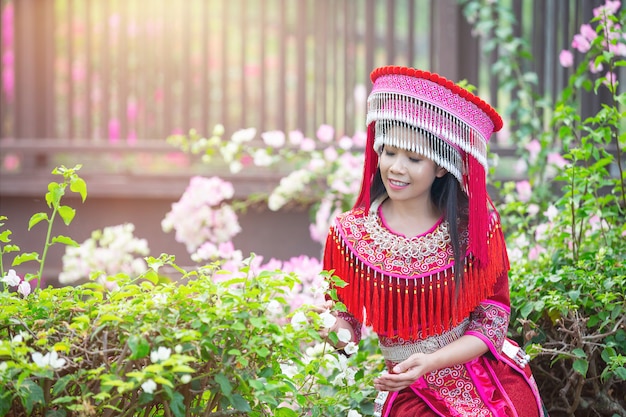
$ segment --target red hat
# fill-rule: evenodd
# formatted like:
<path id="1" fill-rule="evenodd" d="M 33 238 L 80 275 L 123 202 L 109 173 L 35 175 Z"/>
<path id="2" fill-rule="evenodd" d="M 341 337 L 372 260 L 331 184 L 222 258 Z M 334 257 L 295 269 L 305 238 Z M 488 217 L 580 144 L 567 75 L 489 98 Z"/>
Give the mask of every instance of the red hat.
<path id="1" fill-rule="evenodd" d="M 406 67 L 386 66 L 374 70 L 371 74 L 373 85 L 372 91 L 368 98 L 367 123 L 367 139 L 364 170 L 360 194 L 354 207 L 370 207 L 370 186 L 378 165 L 378 155 L 384 144 L 390 145 L 422 154 L 450 172 L 459 182 L 469 201 L 469 250 L 477 261 L 485 266 L 487 255 L 487 244 L 489 221 L 489 208 L 493 206 L 486 191 L 487 153 L 487 144 L 492 134 L 501 129 L 503 122 L 499 114 L 487 103 L 472 93 L 437 74 Z M 386 135 L 388 128 L 397 124 L 413 127 L 416 134 L 403 137 Z"/>

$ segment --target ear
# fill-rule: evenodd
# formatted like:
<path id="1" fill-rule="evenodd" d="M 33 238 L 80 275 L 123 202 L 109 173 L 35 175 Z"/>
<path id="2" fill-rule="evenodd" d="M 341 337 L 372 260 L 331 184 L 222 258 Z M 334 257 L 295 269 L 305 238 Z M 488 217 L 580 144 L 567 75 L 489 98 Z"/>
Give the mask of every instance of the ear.
<path id="1" fill-rule="evenodd" d="M 448 173 L 448 172 L 445 168 L 438 166 L 436 168 L 436 173 L 435 171 L 436 177 L 440 178 L 444 176 L 444 175 Z"/>

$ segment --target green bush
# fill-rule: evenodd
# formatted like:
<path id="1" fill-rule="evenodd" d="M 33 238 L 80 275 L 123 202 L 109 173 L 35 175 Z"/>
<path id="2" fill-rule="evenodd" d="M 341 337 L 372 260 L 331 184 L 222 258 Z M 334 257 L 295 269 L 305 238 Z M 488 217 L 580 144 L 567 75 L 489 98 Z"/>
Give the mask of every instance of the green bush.
<path id="1" fill-rule="evenodd" d="M 291 312 L 287 299 L 298 279 L 295 274 L 278 271 L 251 272 L 252 255 L 238 271 L 224 271 L 216 264 L 206 265 L 187 271 L 176 265 L 173 257 L 163 254 L 159 258 L 147 257 L 148 271 L 135 277 L 120 273 L 102 278 L 101 271 L 93 272 L 91 282 L 76 286 L 30 290 L 21 286 L 29 280 L 39 280 L 40 274 L 28 274 L 23 281 L 12 271 L 1 271 L 5 287 L 0 296 L 0 416 L 287 416 L 343 416 L 352 409 L 352 415 L 371 414 L 374 392 L 371 381 L 382 365 L 372 338 L 366 338 L 349 358 L 334 351 L 317 332 L 326 322 L 307 305 Z M 65 190 L 65 186 L 72 183 L 82 184 L 81 194 L 86 197 L 86 186 L 76 173 L 77 167 L 73 170 L 57 169 L 54 173 L 65 173 L 63 183 L 50 183 L 49 190 Z M 53 214 L 38 213 L 32 218 L 49 220 L 50 227 L 57 211 L 69 212 L 74 210 L 60 204 L 64 192 L 54 192 L 55 198 L 48 201 Z M 0 233 L 1 254 L 20 251 L 10 243 L 10 229 Z M 44 264 L 37 253 L 15 255 L 12 265 L 35 261 Z M 159 270 L 166 265 L 179 273 L 174 282 L 160 275 Z M 45 247 L 55 243 L 73 244 L 70 238 L 53 238 L 48 235 Z"/>
<path id="2" fill-rule="evenodd" d="M 516 194 L 516 183 L 504 184 L 501 189 L 503 226 L 508 239 L 512 263 L 511 275 L 512 336 L 519 340 L 533 357 L 531 364 L 543 398 L 551 416 L 626 416 L 626 191 L 623 148 L 626 143 L 625 120 L 626 93 L 619 91 L 618 70 L 626 65 L 626 40 L 622 29 L 626 23 L 626 12 L 618 13 L 619 2 L 609 2 L 594 10 L 594 18 L 582 27 L 575 40 L 578 66 L 572 68 L 568 83 L 551 108 L 547 99 L 532 94 L 537 75 L 523 72 L 521 62 L 530 56 L 523 41 L 514 37 L 511 22 L 515 21 L 509 6 L 501 2 L 484 2 L 477 0 L 461 0 L 466 6 L 465 10 L 480 32 L 492 35 L 486 45 L 490 51 L 497 46 L 504 52 L 496 67 L 504 89 L 518 92 L 508 113 L 516 116 L 515 137 L 520 157 L 527 165 L 529 195 Z M 595 114 L 583 115 L 583 102 L 603 92 L 603 107 Z M 574 65 L 574 54 L 563 50 L 561 63 L 567 68 Z M 539 122 L 540 118 L 527 116 L 541 113 L 549 116 L 549 125 L 545 129 Z M 535 147 L 532 152 L 526 147 L 531 141 Z"/>

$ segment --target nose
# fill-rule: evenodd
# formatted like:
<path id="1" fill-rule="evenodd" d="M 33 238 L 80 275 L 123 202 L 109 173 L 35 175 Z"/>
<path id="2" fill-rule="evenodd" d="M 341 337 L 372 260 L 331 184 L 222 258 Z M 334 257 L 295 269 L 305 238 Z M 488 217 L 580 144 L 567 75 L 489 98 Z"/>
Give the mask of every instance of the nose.
<path id="1" fill-rule="evenodd" d="M 396 157 L 398 158 L 395 158 L 389 169 L 390 169 L 391 172 L 398 173 L 402 173 L 406 170 L 406 165 L 401 157 Z"/>

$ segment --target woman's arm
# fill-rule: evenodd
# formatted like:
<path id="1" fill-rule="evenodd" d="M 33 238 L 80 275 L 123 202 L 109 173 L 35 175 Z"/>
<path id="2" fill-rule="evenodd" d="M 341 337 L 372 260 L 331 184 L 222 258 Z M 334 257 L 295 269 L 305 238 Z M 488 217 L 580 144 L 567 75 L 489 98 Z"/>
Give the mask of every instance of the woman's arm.
<path id="1" fill-rule="evenodd" d="M 465 335 L 442 348 L 432 353 L 428 354 L 419 353 L 411 355 L 408 359 L 398 364 L 393 368 L 392 372 L 381 376 L 374 381 L 375 388 L 380 391 L 399 391 L 409 386 L 426 373 L 434 371 L 442 368 L 449 367 L 468 362 L 484 354 L 488 351 L 488 347 L 480 338 L 470 335 Z"/>

